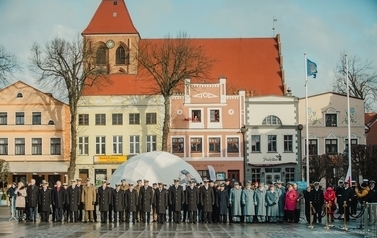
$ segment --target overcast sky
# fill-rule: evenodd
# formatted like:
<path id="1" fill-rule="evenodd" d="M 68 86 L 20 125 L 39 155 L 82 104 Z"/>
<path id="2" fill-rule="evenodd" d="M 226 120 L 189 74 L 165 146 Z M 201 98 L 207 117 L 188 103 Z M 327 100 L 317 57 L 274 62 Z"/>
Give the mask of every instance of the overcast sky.
<path id="1" fill-rule="evenodd" d="M 333 78 L 333 71 L 338 61 L 341 52 L 360 57 L 362 62 L 371 61 L 377 71 L 377 0 L 317 0 L 313 1 L 295 0 L 268 0 L 264 1 L 256 0 L 125 0 L 134 24 L 142 38 L 162 38 L 169 34 L 174 35 L 181 31 L 186 31 L 191 38 L 270 37 L 281 33 L 281 42 L 286 82 L 295 96 L 301 97 L 305 96 L 304 83 L 305 79 L 304 64 L 304 52 L 309 59 L 317 64 L 319 72 L 316 79 L 311 79 L 309 83 L 309 95 L 330 91 L 331 87 L 330 83 Z M 30 48 L 34 42 L 44 45 L 48 41 L 56 37 L 63 37 L 69 40 L 86 28 L 101 0 L 0 0 L 0 44 L 18 57 L 21 62 L 23 69 L 13 80 L 22 80 L 42 90 L 35 82 L 35 76 L 28 69 Z M 274 17 L 277 21 L 275 23 L 275 33 L 272 29 Z"/>

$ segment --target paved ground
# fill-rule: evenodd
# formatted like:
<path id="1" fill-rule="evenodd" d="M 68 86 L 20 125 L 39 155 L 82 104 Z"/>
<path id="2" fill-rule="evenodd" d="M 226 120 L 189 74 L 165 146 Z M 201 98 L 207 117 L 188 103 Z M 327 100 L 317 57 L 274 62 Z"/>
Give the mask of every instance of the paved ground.
<path id="1" fill-rule="evenodd" d="M 130 224 L 124 224 L 78 223 L 59 224 L 50 222 L 45 224 L 40 222 L 34 223 L 18 222 L 13 220 L 9 222 L 9 207 L 0 207 L 0 237 L 8 238 L 19 237 L 47 237 L 71 238 L 86 237 L 90 238 L 103 237 L 109 238 L 122 237 L 132 238 L 153 237 L 215 237 L 219 238 L 226 237 L 249 237 L 264 238 L 268 237 L 275 238 L 283 237 L 292 238 L 308 238 L 337 237 L 341 236 L 346 237 L 364 237 L 364 231 L 356 228 L 360 225 L 358 220 L 353 220 L 346 226 L 350 229 L 347 232 L 341 229 L 343 221 L 334 221 L 334 227 L 329 230 L 324 229 L 324 224 L 315 224 L 313 229 L 308 228 L 308 224 L 301 222 L 298 224 L 203 224 L 171 224 L 167 223 L 162 225 L 154 223 L 150 224 L 144 224 L 138 223 L 134 225 Z"/>

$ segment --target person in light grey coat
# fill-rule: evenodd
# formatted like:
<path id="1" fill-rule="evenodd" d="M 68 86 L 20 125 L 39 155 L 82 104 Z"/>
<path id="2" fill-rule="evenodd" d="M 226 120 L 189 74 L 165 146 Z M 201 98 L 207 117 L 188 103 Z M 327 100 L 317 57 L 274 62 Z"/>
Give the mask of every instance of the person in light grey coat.
<path id="1" fill-rule="evenodd" d="M 284 214 L 285 199 L 285 195 L 286 191 L 284 186 L 283 186 L 281 181 L 280 180 L 276 182 L 276 192 L 277 192 L 279 196 L 278 207 L 279 211 L 278 218 L 277 218 L 279 223 L 282 223 L 284 220 L 285 212 Z"/>
<path id="2" fill-rule="evenodd" d="M 230 190 L 229 203 L 232 208 L 232 220 L 237 223 L 240 222 L 242 214 L 241 202 L 242 194 L 242 190 L 238 182 L 234 182 L 234 187 Z"/>
<path id="3" fill-rule="evenodd" d="M 256 212 L 257 218 L 259 223 L 264 223 L 266 220 L 266 214 L 267 216 L 266 209 L 267 204 L 266 201 L 266 191 L 264 185 L 264 183 L 260 183 L 258 188 L 255 193 L 256 207 Z"/>
<path id="4" fill-rule="evenodd" d="M 267 213 L 269 223 L 270 222 L 277 222 L 277 218 L 279 214 L 279 209 L 278 205 L 279 197 L 278 193 L 275 191 L 275 187 L 272 183 L 269 188 L 269 191 L 266 192 Z"/>
<path id="5" fill-rule="evenodd" d="M 243 208 L 244 222 L 247 223 L 252 223 L 255 215 L 255 207 L 256 203 L 255 198 L 255 190 L 251 189 L 251 184 L 249 183 L 247 183 L 245 188 L 242 193 L 242 202 Z"/>

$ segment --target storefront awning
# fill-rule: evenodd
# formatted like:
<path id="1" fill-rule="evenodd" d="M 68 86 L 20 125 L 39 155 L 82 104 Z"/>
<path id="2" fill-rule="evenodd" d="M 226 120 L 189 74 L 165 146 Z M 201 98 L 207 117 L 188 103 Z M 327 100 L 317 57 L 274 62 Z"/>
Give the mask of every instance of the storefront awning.
<path id="1" fill-rule="evenodd" d="M 31 173 L 36 172 L 34 173 L 49 172 L 67 172 L 68 166 L 69 166 L 69 162 L 40 162 L 15 162 L 11 161 L 13 162 L 9 162 L 10 168 L 10 172 L 13 173 Z"/>

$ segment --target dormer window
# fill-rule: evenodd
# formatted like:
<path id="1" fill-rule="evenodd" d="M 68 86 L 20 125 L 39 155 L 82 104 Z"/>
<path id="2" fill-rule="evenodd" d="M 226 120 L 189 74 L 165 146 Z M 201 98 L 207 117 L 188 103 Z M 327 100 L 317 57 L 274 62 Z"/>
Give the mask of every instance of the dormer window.
<path id="1" fill-rule="evenodd" d="M 105 45 L 101 45 L 97 48 L 96 55 L 96 64 L 99 65 L 105 65 L 107 62 L 106 56 L 107 54 Z"/>
<path id="2" fill-rule="evenodd" d="M 48 123 L 48 125 L 54 125 L 55 124 L 53 120 L 49 120 Z"/>
<path id="3" fill-rule="evenodd" d="M 125 64 L 128 65 L 129 63 L 129 50 L 124 48 L 123 46 L 119 46 L 116 50 L 116 63 L 117 65 L 121 64 Z"/>
<path id="4" fill-rule="evenodd" d="M 17 98 L 23 98 L 23 94 L 22 93 L 18 93 L 16 97 Z"/>

